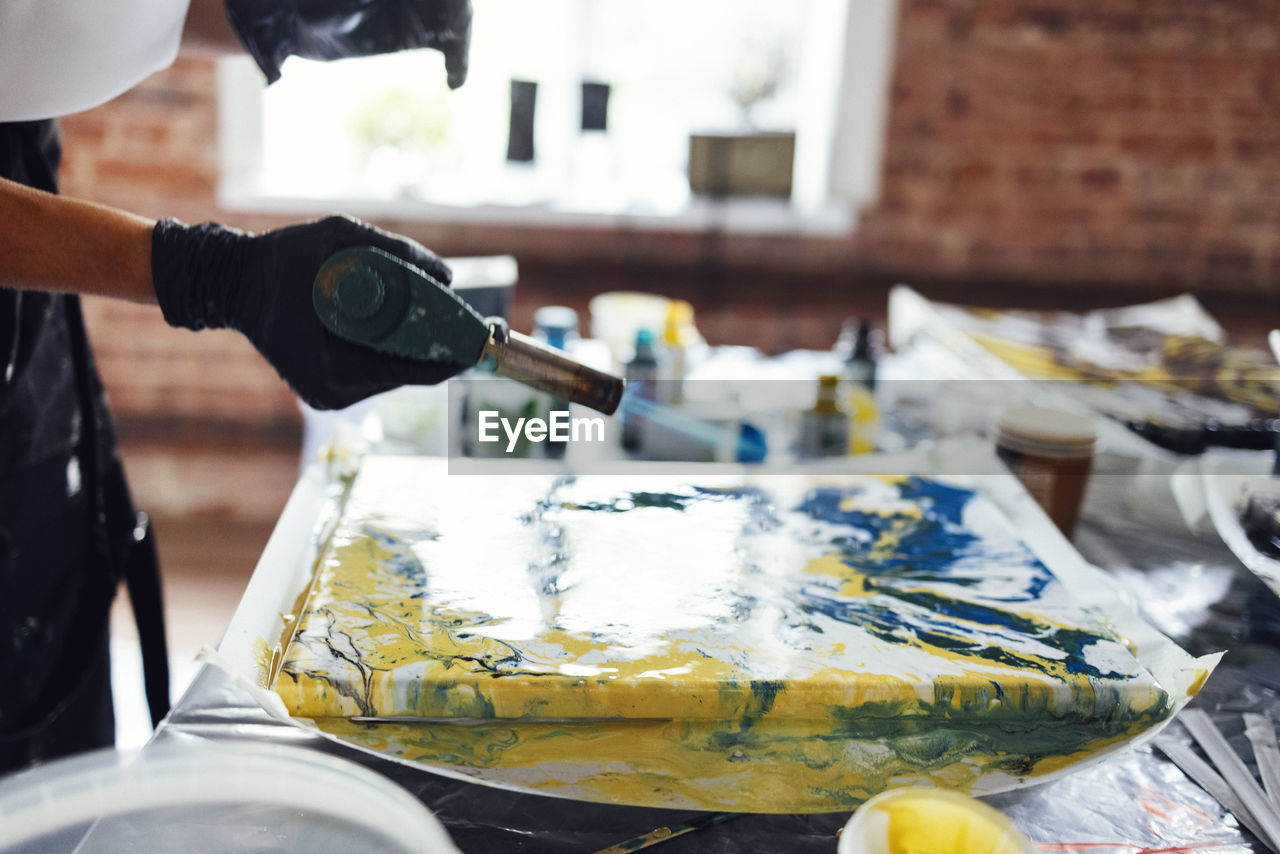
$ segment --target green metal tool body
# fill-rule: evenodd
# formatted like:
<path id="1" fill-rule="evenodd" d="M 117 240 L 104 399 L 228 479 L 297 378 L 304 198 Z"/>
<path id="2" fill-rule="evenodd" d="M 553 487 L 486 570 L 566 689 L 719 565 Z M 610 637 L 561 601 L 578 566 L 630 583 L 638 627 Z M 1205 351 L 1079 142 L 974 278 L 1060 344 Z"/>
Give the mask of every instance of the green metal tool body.
<path id="1" fill-rule="evenodd" d="M 345 340 L 389 354 L 417 360 L 471 366 L 492 357 L 496 372 L 566 400 L 577 402 L 609 415 L 616 411 L 623 390 L 624 380 L 584 365 L 528 337 L 509 330 L 504 319 L 482 317 L 451 290 L 417 268 L 381 250 L 368 246 L 344 249 L 331 256 L 320 268 L 313 286 L 313 302 L 317 315 L 325 327 Z"/>

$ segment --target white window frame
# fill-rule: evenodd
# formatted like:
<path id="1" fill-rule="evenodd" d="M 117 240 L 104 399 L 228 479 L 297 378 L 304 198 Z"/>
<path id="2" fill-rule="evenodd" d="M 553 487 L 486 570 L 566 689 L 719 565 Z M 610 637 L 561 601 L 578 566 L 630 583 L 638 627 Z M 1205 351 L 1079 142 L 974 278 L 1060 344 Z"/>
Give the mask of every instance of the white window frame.
<path id="1" fill-rule="evenodd" d="M 611 229 L 628 228 L 679 231 L 719 230 L 727 233 L 840 237 L 853 233 L 858 212 L 878 199 L 898 0 L 811 0 L 816 4 L 799 73 L 805 102 L 798 108 L 796 163 L 791 200 L 731 197 L 720 201 L 693 197 L 683 211 L 668 215 L 604 214 L 555 206 L 449 205 L 411 199 L 349 196 L 319 199 L 267 193 L 263 176 L 263 90 L 261 74 L 247 56 L 220 59 L 217 73 L 219 113 L 219 205 L 229 210 L 292 215 L 318 214 L 340 209 L 365 218 L 411 221 L 446 221 L 463 224 L 526 225 Z"/>

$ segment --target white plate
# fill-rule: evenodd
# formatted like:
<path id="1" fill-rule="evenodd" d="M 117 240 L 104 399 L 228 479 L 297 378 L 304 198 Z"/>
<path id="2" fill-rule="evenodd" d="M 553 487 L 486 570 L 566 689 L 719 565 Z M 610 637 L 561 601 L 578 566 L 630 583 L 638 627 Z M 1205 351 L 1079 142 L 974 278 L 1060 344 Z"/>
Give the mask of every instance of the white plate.
<path id="1" fill-rule="evenodd" d="M 1253 457 L 1259 465 L 1250 467 L 1237 457 L 1228 458 L 1211 454 L 1203 455 L 1199 461 L 1199 474 L 1209 515 L 1220 537 L 1243 564 L 1266 583 L 1276 595 L 1280 595 L 1280 561 L 1259 551 L 1248 538 L 1240 520 L 1249 495 L 1263 489 L 1280 493 L 1280 479 L 1267 475 L 1254 473 L 1260 468 L 1271 465 L 1271 452 L 1260 452 Z"/>

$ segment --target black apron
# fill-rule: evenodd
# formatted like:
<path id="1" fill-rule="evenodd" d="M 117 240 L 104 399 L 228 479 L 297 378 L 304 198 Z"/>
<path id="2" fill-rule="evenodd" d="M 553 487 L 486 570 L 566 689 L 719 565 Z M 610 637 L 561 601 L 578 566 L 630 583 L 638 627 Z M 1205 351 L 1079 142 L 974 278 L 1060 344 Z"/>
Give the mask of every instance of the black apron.
<path id="1" fill-rule="evenodd" d="M 146 519 L 133 510 L 116 450 L 113 432 L 83 326 L 78 297 L 0 288 L 0 770 L 114 743 L 107 622 L 111 603 L 121 578 L 127 580 L 144 647 L 146 688 L 154 722 L 166 712 L 168 690 L 158 577 Z M 55 193 L 60 146 L 54 121 L 0 124 L 0 176 Z"/>

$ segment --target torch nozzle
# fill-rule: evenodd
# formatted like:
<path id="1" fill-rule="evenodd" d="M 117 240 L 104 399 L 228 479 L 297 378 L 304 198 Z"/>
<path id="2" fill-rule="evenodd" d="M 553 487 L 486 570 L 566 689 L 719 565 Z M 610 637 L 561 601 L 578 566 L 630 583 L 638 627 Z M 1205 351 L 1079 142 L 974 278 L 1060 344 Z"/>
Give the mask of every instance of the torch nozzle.
<path id="1" fill-rule="evenodd" d="M 617 410 L 625 384 L 623 379 L 587 366 L 525 335 L 510 330 L 505 320 L 498 318 L 489 318 L 489 335 L 484 347 L 482 358 L 494 357 L 497 373 L 538 389 L 559 398 L 584 405 L 610 416 Z"/>

